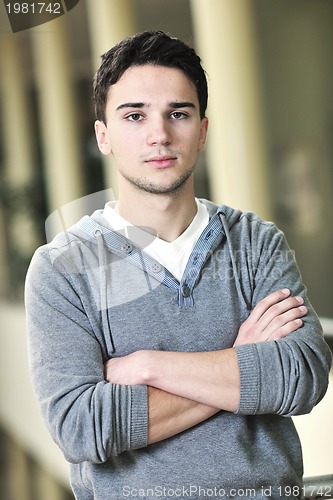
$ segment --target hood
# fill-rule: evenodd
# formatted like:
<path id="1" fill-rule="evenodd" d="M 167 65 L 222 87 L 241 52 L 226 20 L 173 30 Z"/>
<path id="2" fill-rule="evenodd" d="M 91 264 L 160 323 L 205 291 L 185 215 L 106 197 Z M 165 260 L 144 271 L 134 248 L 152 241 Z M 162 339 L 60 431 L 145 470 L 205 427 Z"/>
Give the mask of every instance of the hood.
<path id="1" fill-rule="evenodd" d="M 97 245 L 99 281 L 100 293 L 100 302 L 99 306 L 102 314 L 103 329 L 105 333 L 110 331 L 110 338 L 108 348 L 109 353 L 114 353 L 114 346 L 112 340 L 111 327 L 108 304 L 108 282 L 110 274 L 107 279 L 106 267 L 110 264 L 113 255 L 123 258 L 127 258 L 144 271 L 149 289 L 152 287 L 148 275 L 152 273 L 157 280 L 178 291 L 178 296 L 180 305 L 184 300 L 179 282 L 166 270 L 144 252 L 144 248 L 148 246 L 155 236 L 146 232 L 138 231 L 135 226 L 130 226 L 120 231 L 114 231 L 103 215 L 103 210 L 97 210 L 90 216 L 85 216 L 74 226 L 68 231 L 71 235 L 93 246 Z M 207 207 L 209 214 L 209 221 L 206 231 L 205 240 L 211 237 L 214 241 L 213 246 L 204 243 L 206 246 L 204 259 L 218 246 L 224 236 L 227 242 L 235 275 L 238 275 L 230 234 L 231 227 L 240 219 L 242 212 L 223 205 L 219 206 L 207 200 L 199 199 Z M 236 280 L 239 296 L 244 297 L 239 280 Z M 201 242 L 201 251 L 204 246 Z M 132 244 L 135 239 L 136 245 Z"/>

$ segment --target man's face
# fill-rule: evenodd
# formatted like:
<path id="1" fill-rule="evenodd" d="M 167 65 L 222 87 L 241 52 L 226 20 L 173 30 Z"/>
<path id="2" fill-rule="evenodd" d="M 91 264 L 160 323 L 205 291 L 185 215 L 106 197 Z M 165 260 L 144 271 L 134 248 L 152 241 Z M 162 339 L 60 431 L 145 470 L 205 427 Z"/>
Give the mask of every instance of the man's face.
<path id="1" fill-rule="evenodd" d="M 151 193 L 171 193 L 179 189 L 191 175 L 195 167 L 198 153 L 204 149 L 207 131 L 207 118 L 201 119 L 196 88 L 183 72 L 177 69 L 160 66 L 147 65 L 143 66 L 133 66 L 126 70 L 118 82 L 110 87 L 106 109 L 106 124 L 97 120 L 95 125 L 97 140 L 101 152 L 106 155 L 113 155 L 119 174 L 120 186 L 126 184 Z"/>

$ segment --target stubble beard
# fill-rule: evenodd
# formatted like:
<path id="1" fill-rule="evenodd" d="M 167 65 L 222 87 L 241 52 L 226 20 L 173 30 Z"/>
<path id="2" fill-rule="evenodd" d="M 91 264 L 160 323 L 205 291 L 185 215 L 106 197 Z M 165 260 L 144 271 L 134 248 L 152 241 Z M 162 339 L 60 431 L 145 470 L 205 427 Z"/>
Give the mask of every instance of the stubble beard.
<path id="1" fill-rule="evenodd" d="M 179 177 L 167 185 L 161 185 L 150 180 L 132 177 L 126 174 L 122 173 L 122 176 L 133 186 L 140 191 L 148 194 L 161 195 L 169 195 L 178 196 L 182 191 L 186 184 L 188 180 L 194 172 L 196 165 L 195 165 L 186 171 Z"/>

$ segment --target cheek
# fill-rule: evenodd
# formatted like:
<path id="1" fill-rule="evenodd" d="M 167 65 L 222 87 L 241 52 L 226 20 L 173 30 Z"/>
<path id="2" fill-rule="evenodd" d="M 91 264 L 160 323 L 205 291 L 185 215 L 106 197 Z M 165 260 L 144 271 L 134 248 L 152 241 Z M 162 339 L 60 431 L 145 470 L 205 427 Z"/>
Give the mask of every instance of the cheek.
<path id="1" fill-rule="evenodd" d="M 198 152 L 200 147 L 201 141 L 201 134 L 199 130 L 198 132 L 198 128 L 196 128 L 189 131 L 189 129 L 178 136 L 177 141 L 179 145 L 179 149 L 182 149 L 183 151 L 187 150 L 188 153 L 191 153 Z"/>
<path id="2" fill-rule="evenodd" d="M 114 136 L 112 143 L 112 154 L 115 161 L 118 166 L 122 169 L 129 170 L 134 164 L 137 157 L 135 143 L 132 138 L 128 138 L 125 136 L 120 137 Z"/>
<path id="3" fill-rule="evenodd" d="M 131 143 L 130 141 L 126 139 L 126 135 L 124 138 L 123 134 L 118 134 L 120 133 L 116 131 L 109 135 L 111 135 L 111 145 L 113 153 L 115 156 L 121 154 L 123 155 L 128 150 Z"/>

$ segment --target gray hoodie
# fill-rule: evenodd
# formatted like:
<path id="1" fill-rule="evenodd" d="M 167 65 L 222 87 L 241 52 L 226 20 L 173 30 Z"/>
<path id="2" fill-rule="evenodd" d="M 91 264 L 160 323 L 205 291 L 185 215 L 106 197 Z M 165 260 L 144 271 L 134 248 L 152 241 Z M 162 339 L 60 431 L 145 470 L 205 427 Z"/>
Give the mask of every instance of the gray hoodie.
<path id="1" fill-rule="evenodd" d="M 253 214 L 238 211 L 202 200 L 210 210 L 210 221 L 195 245 L 180 283 L 173 275 L 145 252 L 149 237 L 137 247 L 121 233 L 113 231 L 99 211 L 80 220 L 76 225 L 36 251 L 28 272 L 26 284 L 26 305 L 31 374 L 39 405 L 49 431 L 71 465 L 71 483 L 77 499 L 84 500 L 134 497 L 147 498 L 302 498 L 302 451 L 291 417 L 309 412 L 325 395 L 332 356 L 323 338 L 320 323 L 308 300 L 294 257 L 281 230 Z M 225 349 L 233 345 L 240 326 L 258 302 L 273 291 L 285 287 L 303 297 L 309 310 L 302 327 L 282 340 L 238 346 L 237 350 L 241 381 L 240 405 L 236 414 L 222 411 L 204 422 L 172 438 L 147 446 L 148 411 L 146 386 L 125 386 L 106 383 L 103 374 L 103 362 L 112 357 L 126 355 L 136 350 L 149 349 L 195 352 Z M 292 497 L 288 486 L 294 487 Z"/>

